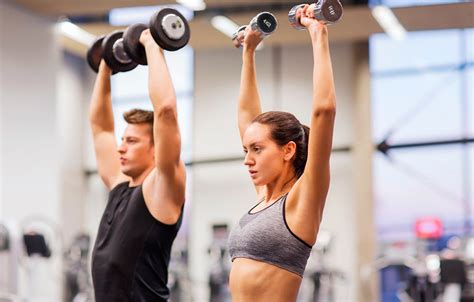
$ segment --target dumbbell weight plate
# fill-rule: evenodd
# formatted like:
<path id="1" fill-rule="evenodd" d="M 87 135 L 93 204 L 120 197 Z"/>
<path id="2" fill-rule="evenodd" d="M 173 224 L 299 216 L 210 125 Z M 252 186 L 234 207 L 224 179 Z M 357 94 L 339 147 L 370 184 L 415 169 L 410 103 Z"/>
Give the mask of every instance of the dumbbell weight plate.
<path id="1" fill-rule="evenodd" d="M 105 37 L 102 43 L 103 52 L 103 56 L 104 60 L 107 64 L 113 71 L 120 72 L 124 72 L 129 71 L 135 68 L 139 64 L 131 60 L 123 48 L 123 42 L 122 37 L 124 32 L 119 30 L 111 33 Z"/>
<path id="2" fill-rule="evenodd" d="M 150 32 L 157 44 L 163 49 L 171 51 L 175 51 L 185 46 L 189 42 L 190 36 L 190 28 L 188 23 L 184 16 L 176 10 L 168 8 L 165 8 L 154 14 L 150 21 Z"/>
<path id="3" fill-rule="evenodd" d="M 100 63 L 102 59 L 103 51 L 102 45 L 105 35 L 99 37 L 93 42 L 92 46 L 88 49 L 87 54 L 87 60 L 88 64 L 91 68 L 93 70 L 97 73 L 98 72 Z M 114 71 L 111 73 L 114 74 L 118 72 Z"/>
<path id="4" fill-rule="evenodd" d="M 142 65 L 147 65 L 147 61 L 145 49 L 139 40 L 141 34 L 144 30 L 148 28 L 145 24 L 135 24 L 128 27 L 125 31 L 123 35 L 123 45 L 125 50 L 131 59 L 135 62 Z"/>
<path id="5" fill-rule="evenodd" d="M 93 42 L 92 46 L 88 49 L 87 54 L 87 60 L 88 64 L 91 68 L 93 70 L 97 73 L 99 69 L 100 62 L 102 58 L 102 52 L 103 54 L 102 46 L 102 42 L 104 38 L 104 36 L 100 36 Z"/>

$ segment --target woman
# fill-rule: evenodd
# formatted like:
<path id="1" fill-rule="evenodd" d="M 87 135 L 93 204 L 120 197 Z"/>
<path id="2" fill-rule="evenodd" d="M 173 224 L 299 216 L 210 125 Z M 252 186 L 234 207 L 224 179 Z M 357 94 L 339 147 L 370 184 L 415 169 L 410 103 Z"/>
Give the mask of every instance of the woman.
<path id="1" fill-rule="evenodd" d="M 245 154 L 245 162 L 256 190 L 259 203 L 243 216 L 238 225 L 232 232 L 229 239 L 229 250 L 233 262 L 230 277 L 230 288 L 233 301 L 295 301 L 297 296 L 308 257 L 315 242 L 322 216 L 330 179 L 329 164 L 332 142 L 335 114 L 335 93 L 332 69 L 329 52 L 327 27 L 313 18 L 307 5 L 299 12 L 300 23 L 305 26 L 311 38 L 314 59 L 313 78 L 313 94 L 311 114 L 311 131 L 297 120 L 292 114 L 284 112 L 270 112 L 262 113 L 257 89 L 254 56 L 256 48 L 262 38 L 248 27 L 243 42 L 243 61 L 238 111 L 239 128 Z"/>

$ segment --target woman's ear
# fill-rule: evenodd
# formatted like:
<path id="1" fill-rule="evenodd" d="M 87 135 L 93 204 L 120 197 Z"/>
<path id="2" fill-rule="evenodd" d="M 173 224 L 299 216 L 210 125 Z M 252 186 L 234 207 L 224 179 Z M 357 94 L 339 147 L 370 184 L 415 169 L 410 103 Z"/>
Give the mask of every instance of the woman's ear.
<path id="1" fill-rule="evenodd" d="M 290 141 L 283 147 L 284 155 L 284 160 L 287 161 L 291 161 L 294 156 L 296 152 L 296 146 L 295 142 L 291 141 Z"/>

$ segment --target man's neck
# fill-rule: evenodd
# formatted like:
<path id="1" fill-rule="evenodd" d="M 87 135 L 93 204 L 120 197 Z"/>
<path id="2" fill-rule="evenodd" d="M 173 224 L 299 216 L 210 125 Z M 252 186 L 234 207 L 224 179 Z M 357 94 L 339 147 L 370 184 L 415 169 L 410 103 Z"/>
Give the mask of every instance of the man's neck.
<path id="1" fill-rule="evenodd" d="M 154 166 L 152 166 L 147 169 L 141 174 L 137 177 L 130 177 L 130 181 L 129 186 L 132 187 L 142 185 L 146 178 L 151 172 L 154 168 Z"/>

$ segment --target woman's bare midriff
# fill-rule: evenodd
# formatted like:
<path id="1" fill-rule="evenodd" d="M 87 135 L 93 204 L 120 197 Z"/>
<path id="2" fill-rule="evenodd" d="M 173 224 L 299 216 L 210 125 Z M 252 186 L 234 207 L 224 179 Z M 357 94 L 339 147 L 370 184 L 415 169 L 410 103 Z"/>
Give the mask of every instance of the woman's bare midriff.
<path id="1" fill-rule="evenodd" d="M 270 264 L 245 258 L 236 258 L 233 262 L 230 274 L 229 286 L 231 291 L 233 302 L 245 302 L 249 301 L 256 302 L 260 301 L 285 302 L 289 302 L 296 301 L 297 295 L 301 284 L 302 278 L 295 274 L 286 270 Z"/>

